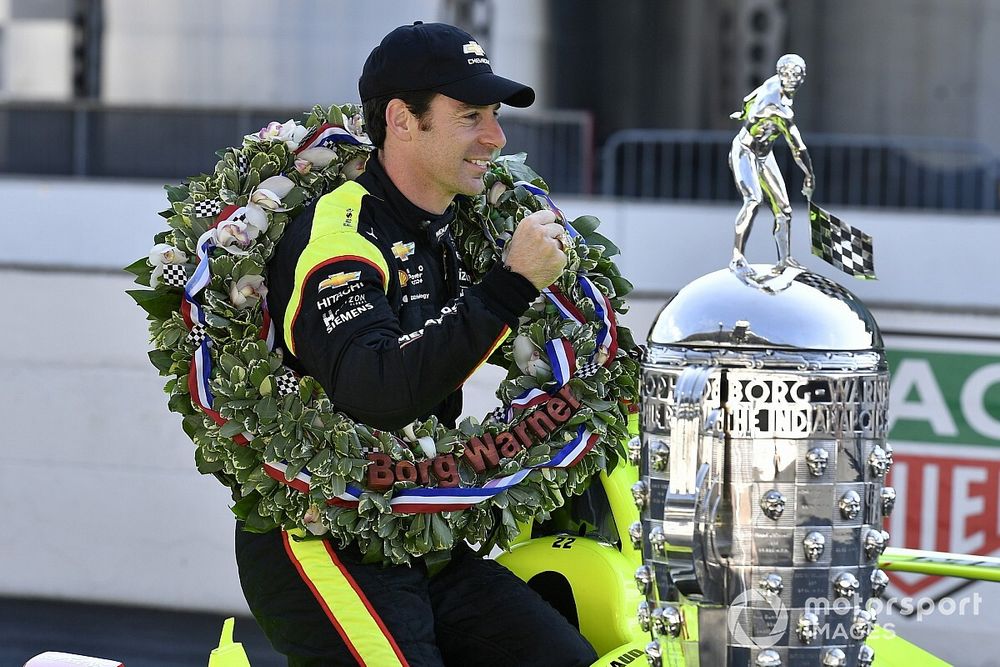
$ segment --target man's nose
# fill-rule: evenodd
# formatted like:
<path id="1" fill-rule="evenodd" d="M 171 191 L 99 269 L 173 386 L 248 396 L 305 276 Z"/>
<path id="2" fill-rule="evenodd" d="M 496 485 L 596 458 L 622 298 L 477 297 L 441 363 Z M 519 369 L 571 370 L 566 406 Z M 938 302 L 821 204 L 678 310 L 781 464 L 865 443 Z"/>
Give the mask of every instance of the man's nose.
<path id="1" fill-rule="evenodd" d="M 491 115 L 489 119 L 482 135 L 480 141 L 498 151 L 504 147 L 506 143 L 506 137 L 496 116 Z"/>

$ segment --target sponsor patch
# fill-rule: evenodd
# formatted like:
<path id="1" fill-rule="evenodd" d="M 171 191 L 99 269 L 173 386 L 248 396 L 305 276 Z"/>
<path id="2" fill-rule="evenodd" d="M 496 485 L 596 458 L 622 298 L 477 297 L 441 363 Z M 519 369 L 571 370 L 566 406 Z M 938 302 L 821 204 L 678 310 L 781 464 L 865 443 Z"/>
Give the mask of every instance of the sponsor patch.
<path id="1" fill-rule="evenodd" d="M 321 291 L 330 288 L 338 288 L 360 279 L 361 275 L 360 271 L 352 272 L 341 272 L 330 275 L 329 277 L 320 282 L 318 289 Z"/>
<path id="2" fill-rule="evenodd" d="M 341 312 L 331 311 L 324 313 L 322 317 L 327 333 L 331 333 L 335 328 L 343 324 L 352 320 L 365 312 L 373 309 L 373 305 L 369 303 L 364 303 L 360 305 Z"/>
<path id="3" fill-rule="evenodd" d="M 440 312 L 439 317 L 426 320 L 425 323 L 425 327 L 442 323 L 443 319 L 446 317 L 457 313 L 458 311 L 457 307 L 452 305 L 446 305 Z"/>
<path id="4" fill-rule="evenodd" d="M 424 265 L 419 265 L 416 271 L 405 270 L 408 277 L 408 283 L 413 286 L 419 286 L 424 282 L 424 278 L 423 274 L 424 270 Z"/>
<path id="5" fill-rule="evenodd" d="M 394 256 L 401 261 L 405 262 L 414 252 L 415 246 L 414 242 L 405 243 L 397 241 L 392 245 L 391 249 Z"/>
<path id="6" fill-rule="evenodd" d="M 473 54 L 479 56 L 485 56 L 485 52 L 479 44 L 475 41 L 471 41 L 463 45 L 463 54 Z"/>
<path id="7" fill-rule="evenodd" d="M 421 328 L 415 331 L 400 337 L 398 340 L 400 348 L 422 337 L 424 333 L 424 329 Z"/>
<path id="8" fill-rule="evenodd" d="M 322 310 L 328 309 L 335 305 L 342 300 L 358 292 L 362 287 L 362 283 L 358 282 L 352 282 L 345 287 L 343 286 L 332 293 L 316 301 L 317 309 Z"/>

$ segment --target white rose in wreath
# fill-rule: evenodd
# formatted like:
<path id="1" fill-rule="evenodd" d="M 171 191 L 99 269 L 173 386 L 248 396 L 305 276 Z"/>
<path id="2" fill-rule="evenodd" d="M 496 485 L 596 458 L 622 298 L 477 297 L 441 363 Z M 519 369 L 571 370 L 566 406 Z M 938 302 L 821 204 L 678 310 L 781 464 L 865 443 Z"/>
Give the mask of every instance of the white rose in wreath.
<path id="1" fill-rule="evenodd" d="M 522 373 L 543 381 L 551 378 L 551 366 L 541 358 L 541 354 L 532 341 L 526 335 L 520 335 L 515 338 L 512 351 L 515 362 Z"/>
<path id="2" fill-rule="evenodd" d="M 298 125 L 295 121 L 290 119 L 284 123 L 272 122 L 263 128 L 255 135 L 249 135 L 249 138 L 261 141 L 269 141 L 276 140 L 284 142 L 290 150 L 296 149 L 308 132 L 308 128 Z"/>
<path id="3" fill-rule="evenodd" d="M 158 285 L 163 273 L 165 265 L 172 264 L 182 264 L 188 261 L 188 255 L 184 252 L 168 244 L 160 243 L 153 246 L 149 254 L 148 259 L 153 268 L 150 279 L 150 285 L 155 288 Z"/>
<path id="4" fill-rule="evenodd" d="M 349 180 L 356 180 L 365 170 L 368 157 L 366 156 L 361 156 L 344 164 L 340 172 Z"/>
<path id="5" fill-rule="evenodd" d="M 246 275 L 230 283 L 230 290 L 229 292 L 231 303 L 238 308 L 242 309 L 253 305 L 259 300 L 265 298 L 268 290 L 264 282 L 263 276 L 257 275 Z"/>
<path id="6" fill-rule="evenodd" d="M 332 149 L 324 147 L 313 147 L 298 153 L 296 163 L 297 170 L 300 161 L 310 164 L 310 169 L 313 167 L 320 169 L 324 168 L 337 157 L 336 151 Z"/>
<path id="7" fill-rule="evenodd" d="M 294 187 L 294 182 L 285 176 L 278 175 L 269 178 L 260 183 L 250 196 L 250 200 L 244 211 L 245 220 L 251 240 L 255 240 L 259 235 L 267 231 L 269 225 L 268 212 L 288 210 L 283 206 L 283 199 Z"/>
<path id="8" fill-rule="evenodd" d="M 234 255 L 245 255 L 248 251 L 246 250 L 257 236 L 259 230 L 243 222 L 230 220 L 219 223 L 214 232 L 216 245 Z"/>

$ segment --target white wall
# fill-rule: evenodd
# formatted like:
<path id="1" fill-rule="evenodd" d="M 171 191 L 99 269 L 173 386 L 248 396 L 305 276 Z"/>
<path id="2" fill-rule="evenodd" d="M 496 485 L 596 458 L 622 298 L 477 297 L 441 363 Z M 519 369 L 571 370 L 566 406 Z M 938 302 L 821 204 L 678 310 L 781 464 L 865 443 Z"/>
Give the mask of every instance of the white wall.
<path id="1" fill-rule="evenodd" d="M 814 270 L 841 282 L 869 304 L 931 309 L 1000 310 L 1000 288 L 991 271 L 996 267 L 996 249 L 1000 247 L 1000 215 L 837 209 L 832 212 L 874 236 L 877 281 L 862 281 L 845 276 L 810 254 L 805 210 L 797 210 L 793 222 L 793 255 Z M 0 199 L 6 207 L 0 222 L 0 265 L 38 265 L 117 270 L 148 252 L 154 232 L 166 227 L 156 213 L 167 205 L 160 183 L 11 178 L 0 178 Z M 614 239 L 622 250 L 619 266 L 642 294 L 674 293 L 693 278 L 725 266 L 731 253 L 735 207 L 731 204 L 667 204 L 555 195 L 555 200 L 571 219 L 585 213 L 602 218 L 601 232 Z M 774 255 L 766 212 L 760 214 L 746 253 L 752 262 L 773 262 Z"/>

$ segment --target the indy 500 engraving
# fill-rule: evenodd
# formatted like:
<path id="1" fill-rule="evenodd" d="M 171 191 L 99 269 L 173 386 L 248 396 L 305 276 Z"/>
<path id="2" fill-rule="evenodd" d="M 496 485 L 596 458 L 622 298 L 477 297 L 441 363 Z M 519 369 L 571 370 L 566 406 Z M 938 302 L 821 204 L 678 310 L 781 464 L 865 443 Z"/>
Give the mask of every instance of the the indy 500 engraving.
<path id="1" fill-rule="evenodd" d="M 853 434 L 866 437 L 884 438 L 887 426 L 888 378 L 883 376 L 765 376 L 755 372 L 744 374 L 732 371 L 728 378 L 725 400 L 725 431 L 734 437 L 777 437 L 802 438 L 813 435 Z M 643 377 L 646 400 L 643 405 L 643 429 L 649 433 L 668 433 L 673 413 L 672 388 L 678 374 L 668 371 L 649 371 Z M 706 401 L 709 405 L 722 406 L 718 383 L 709 379 Z"/>

